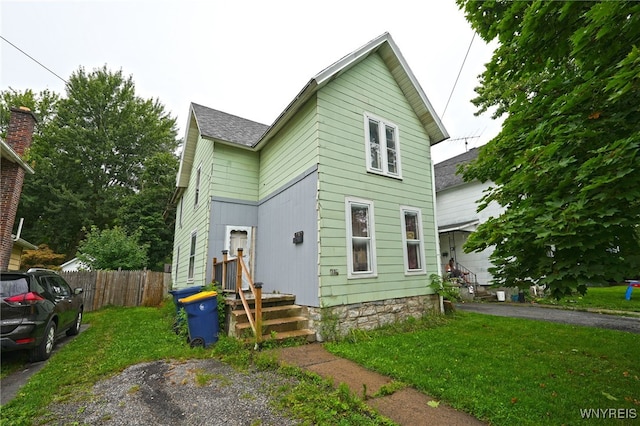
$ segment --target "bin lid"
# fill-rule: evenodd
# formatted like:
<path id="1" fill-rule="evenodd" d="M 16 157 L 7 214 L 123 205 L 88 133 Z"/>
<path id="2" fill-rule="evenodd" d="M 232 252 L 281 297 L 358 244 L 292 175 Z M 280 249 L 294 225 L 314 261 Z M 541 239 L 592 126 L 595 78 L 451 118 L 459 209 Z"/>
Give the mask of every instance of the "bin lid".
<path id="1" fill-rule="evenodd" d="M 183 304 L 197 301 L 209 298 L 214 297 L 218 294 L 214 291 L 203 291 L 184 298 L 179 299 L 179 302 Z"/>

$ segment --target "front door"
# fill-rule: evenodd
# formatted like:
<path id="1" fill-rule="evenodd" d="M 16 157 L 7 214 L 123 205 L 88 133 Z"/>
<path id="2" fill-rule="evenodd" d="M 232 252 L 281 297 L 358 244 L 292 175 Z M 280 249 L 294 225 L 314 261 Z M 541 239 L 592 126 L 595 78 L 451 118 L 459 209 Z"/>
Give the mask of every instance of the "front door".
<path id="1" fill-rule="evenodd" d="M 236 257 L 238 248 L 243 248 L 243 261 L 252 277 L 253 275 L 253 246 L 252 241 L 253 233 L 251 227 L 243 226 L 226 226 L 225 239 L 225 249 L 229 251 L 229 257 L 232 258 Z M 243 276 L 243 282 L 242 286 L 243 290 L 248 290 L 249 286 Z"/>

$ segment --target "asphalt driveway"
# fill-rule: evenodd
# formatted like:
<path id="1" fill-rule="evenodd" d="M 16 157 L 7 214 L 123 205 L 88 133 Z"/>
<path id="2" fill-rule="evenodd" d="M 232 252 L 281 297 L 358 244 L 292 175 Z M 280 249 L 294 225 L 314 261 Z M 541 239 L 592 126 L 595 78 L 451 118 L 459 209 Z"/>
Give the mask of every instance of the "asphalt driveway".
<path id="1" fill-rule="evenodd" d="M 561 323 L 616 330 L 640 334 L 640 316 L 624 316 L 582 311 L 561 309 L 550 307 L 543 307 L 525 303 L 475 303 L 462 303 L 456 304 L 456 309 L 490 315 L 520 318 Z"/>

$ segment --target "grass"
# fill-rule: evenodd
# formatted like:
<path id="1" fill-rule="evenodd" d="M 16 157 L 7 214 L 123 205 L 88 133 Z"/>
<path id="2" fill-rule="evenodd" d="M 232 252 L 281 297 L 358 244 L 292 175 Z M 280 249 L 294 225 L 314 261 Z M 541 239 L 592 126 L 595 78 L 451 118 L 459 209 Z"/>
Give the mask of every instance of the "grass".
<path id="1" fill-rule="evenodd" d="M 409 385 L 492 424 L 507 425 L 575 424 L 581 422 L 580 409 L 601 408 L 630 409 L 640 417 L 640 340 L 636 334 L 521 319 L 497 317 L 463 312 L 435 327 L 425 320 L 412 324 L 410 328 L 387 327 L 371 333 L 358 332 L 345 341 L 325 345 L 330 351 Z M 598 424 L 608 424 L 603 419 Z"/>
<path id="2" fill-rule="evenodd" d="M 634 334 L 607 330 L 461 312 L 450 317 L 432 316 L 386 327 L 373 332 L 355 331 L 343 341 L 326 345 L 330 351 L 391 377 L 394 382 L 380 391 L 380 395 L 390 394 L 407 386 L 412 386 L 436 398 L 433 409 L 442 401 L 496 425 L 581 424 L 580 409 L 633 409 L 640 417 L 640 339 Z M 183 336 L 176 335 L 172 328 L 176 309 L 171 301 L 159 308 L 107 308 L 84 316 L 90 327 L 56 352 L 41 371 L 35 374 L 14 400 L 3 406 L 0 424 L 26 425 L 47 412 L 45 406 L 78 398 L 90 398 L 94 383 L 120 372 L 130 365 L 161 359 L 188 359 L 214 357 L 239 368 L 272 369 L 296 380 L 283 380 L 283 384 L 271 391 L 277 407 L 306 424 L 380 425 L 392 424 L 375 414 L 362 401 L 362 395 L 353 395 L 343 384 L 338 387 L 314 374 L 290 367 L 280 367 L 270 352 L 255 352 L 238 340 L 222 337 L 211 349 L 190 348 Z M 2 357 L 2 373 L 23 367 L 25 360 L 19 357 Z M 199 382 L 203 383 L 216 379 L 204 371 L 199 373 Z M 597 424 L 609 424 L 601 418 Z"/>
<path id="3" fill-rule="evenodd" d="M 640 313 L 640 288 L 633 288 L 631 300 L 626 300 L 625 295 L 628 285 L 615 285 L 617 286 L 599 287 L 589 287 L 586 294 L 583 296 L 577 294 L 571 297 L 564 298 L 558 301 L 552 298 L 537 299 L 537 303 L 582 309 L 593 309 L 614 310 Z"/>
<path id="4" fill-rule="evenodd" d="M 214 357 L 243 370 L 251 365 L 263 369 L 279 369 L 276 360 L 266 353 L 256 352 L 238 340 L 221 336 L 218 342 L 210 348 L 190 348 L 184 337 L 174 333 L 175 307 L 172 301 L 167 301 L 162 307 L 108 308 L 86 314 L 83 320 L 91 326 L 55 352 L 42 370 L 35 374 L 12 401 L 2 406 L 0 425 L 30 425 L 36 419 L 46 414 L 48 405 L 79 399 L 90 399 L 93 384 L 120 372 L 130 365 L 162 359 L 201 359 Z M 304 374 L 298 370 L 288 368 L 281 371 L 286 377 L 295 376 L 296 380 L 283 380 L 286 384 L 274 390 L 273 396 L 284 413 L 300 419 L 305 424 L 317 424 L 316 419 L 338 418 L 337 424 L 388 424 L 385 420 L 376 415 L 360 400 L 342 390 L 333 388 L 330 383 L 313 374 Z M 20 354 L 2 355 L 2 376 L 23 368 L 27 358 Z M 218 379 L 205 371 L 198 371 L 196 375 L 197 384 L 203 386 L 211 380 Z M 129 392 L 134 393 L 139 390 L 134 386 Z"/>

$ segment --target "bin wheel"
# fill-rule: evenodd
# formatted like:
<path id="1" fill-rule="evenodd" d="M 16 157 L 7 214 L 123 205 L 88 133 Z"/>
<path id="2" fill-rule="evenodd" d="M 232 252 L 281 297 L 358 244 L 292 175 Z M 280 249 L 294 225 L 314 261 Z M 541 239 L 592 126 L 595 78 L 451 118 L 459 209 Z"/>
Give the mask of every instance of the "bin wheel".
<path id="1" fill-rule="evenodd" d="M 204 347 L 205 345 L 204 339 L 199 337 L 195 338 L 190 341 L 190 346 L 191 348 L 200 347 Z"/>

